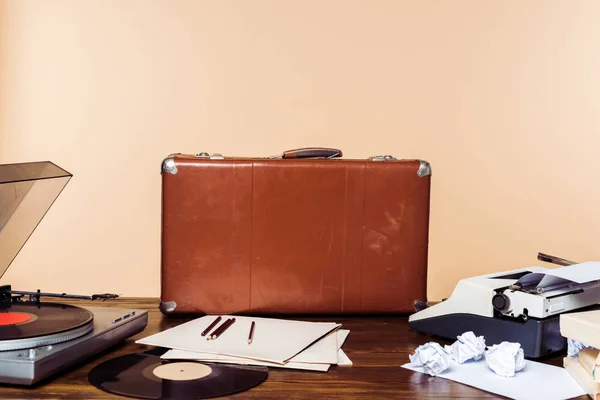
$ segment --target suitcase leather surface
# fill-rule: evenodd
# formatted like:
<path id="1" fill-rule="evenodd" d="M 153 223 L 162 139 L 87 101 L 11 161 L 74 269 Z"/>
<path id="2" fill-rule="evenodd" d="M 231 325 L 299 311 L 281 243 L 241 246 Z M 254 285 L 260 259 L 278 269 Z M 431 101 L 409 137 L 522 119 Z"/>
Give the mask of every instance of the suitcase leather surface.
<path id="1" fill-rule="evenodd" d="M 162 178 L 161 311 L 165 313 L 250 314 L 330 314 L 403 313 L 414 312 L 413 300 L 426 300 L 426 293 L 431 171 L 428 163 L 417 160 L 387 160 L 234 158 L 215 159 L 177 154 L 163 160 Z"/>

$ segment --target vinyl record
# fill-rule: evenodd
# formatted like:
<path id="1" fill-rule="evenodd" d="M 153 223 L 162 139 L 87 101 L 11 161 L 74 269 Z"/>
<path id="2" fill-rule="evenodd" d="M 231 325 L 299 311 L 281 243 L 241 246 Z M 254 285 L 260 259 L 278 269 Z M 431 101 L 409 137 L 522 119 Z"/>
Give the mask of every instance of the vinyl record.
<path id="1" fill-rule="evenodd" d="M 114 358 L 98 365 L 91 370 L 88 376 L 89 382 L 101 390 L 118 395 L 144 399 L 158 399 L 181 400 L 203 399 L 234 394 L 251 388 L 263 382 L 268 376 L 268 369 L 264 367 L 245 366 L 203 363 L 192 361 L 183 361 L 163 360 L 157 355 L 146 353 L 136 353 Z"/>
<path id="2" fill-rule="evenodd" d="M 0 341 L 7 341 L 31 338 L 55 334 L 76 329 L 93 321 L 93 314 L 89 311 L 83 308 L 65 304 L 53 303 L 45 303 L 41 302 L 38 304 L 34 302 L 28 303 L 12 303 L 10 307 L 6 309 L 0 310 Z"/>

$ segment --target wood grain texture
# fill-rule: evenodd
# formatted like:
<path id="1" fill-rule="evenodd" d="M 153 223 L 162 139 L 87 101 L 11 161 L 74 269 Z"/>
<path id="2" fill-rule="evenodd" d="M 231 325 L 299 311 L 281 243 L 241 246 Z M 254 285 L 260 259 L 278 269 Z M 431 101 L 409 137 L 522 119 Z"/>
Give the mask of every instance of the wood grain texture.
<path id="1" fill-rule="evenodd" d="M 270 369 L 268 379 L 260 385 L 250 390 L 224 398 L 247 399 L 409 399 L 479 398 L 487 399 L 502 398 L 492 394 L 444 379 L 413 372 L 399 366 L 409 361 L 409 356 L 418 345 L 428 342 L 431 338 L 416 333 L 407 328 L 407 317 L 344 317 L 336 318 L 302 318 L 306 320 L 339 322 L 343 324 L 343 328 L 351 330 L 343 349 L 355 365 L 348 367 L 332 367 L 327 373 L 277 369 Z M 149 309 L 149 323 L 145 330 L 127 341 L 33 387 L 0 386 L 0 398 L 21 399 L 55 399 L 59 398 L 98 399 L 124 399 L 104 392 L 88 383 L 87 374 L 95 366 L 113 357 L 152 349 L 147 346 L 135 344 L 136 340 L 188 321 L 192 317 L 165 317 L 158 310 L 158 299 L 121 299 L 107 302 L 69 301 L 70 304 Z M 562 355 L 544 361 L 557 366 L 562 365 Z M 435 339 L 442 344 L 450 343 Z"/>

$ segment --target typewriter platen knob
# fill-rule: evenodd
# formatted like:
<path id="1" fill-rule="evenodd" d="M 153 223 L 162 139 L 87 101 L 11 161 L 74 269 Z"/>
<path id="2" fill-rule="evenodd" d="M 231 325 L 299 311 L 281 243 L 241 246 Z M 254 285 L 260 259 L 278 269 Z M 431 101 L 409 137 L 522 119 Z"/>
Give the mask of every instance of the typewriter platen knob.
<path id="1" fill-rule="evenodd" d="M 492 301 L 493 308 L 502 313 L 503 313 L 510 310 L 510 299 L 504 294 L 502 293 L 498 293 L 493 296 Z"/>

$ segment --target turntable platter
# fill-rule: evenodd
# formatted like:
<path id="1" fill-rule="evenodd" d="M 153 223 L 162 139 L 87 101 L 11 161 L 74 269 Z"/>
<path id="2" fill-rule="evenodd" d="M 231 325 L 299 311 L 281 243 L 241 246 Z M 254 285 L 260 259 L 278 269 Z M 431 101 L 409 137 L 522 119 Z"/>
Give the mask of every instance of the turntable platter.
<path id="1" fill-rule="evenodd" d="M 76 338 L 90 331 L 93 327 L 93 314 L 84 308 L 65 304 L 53 303 L 32 303 L 13 303 L 8 309 L 0 311 L 0 351 L 22 349 L 58 343 Z"/>

